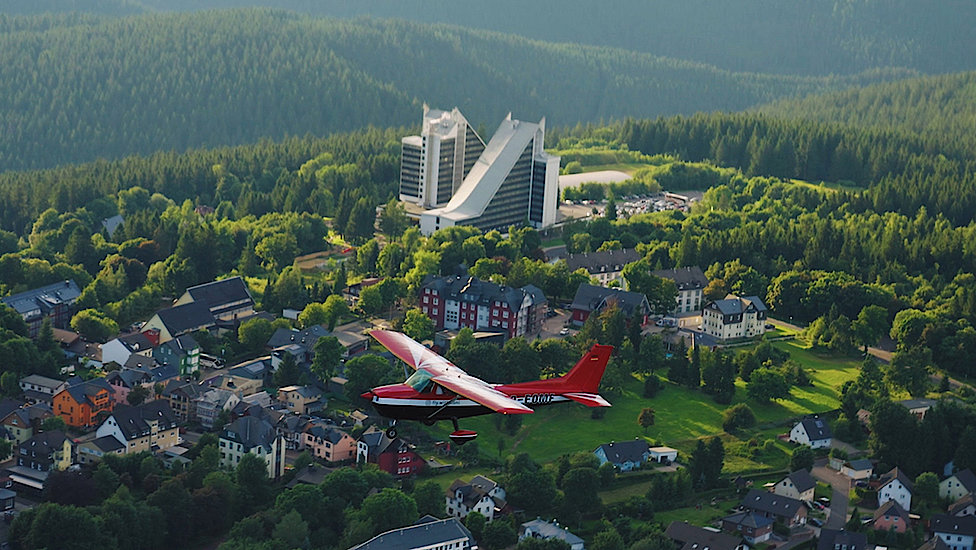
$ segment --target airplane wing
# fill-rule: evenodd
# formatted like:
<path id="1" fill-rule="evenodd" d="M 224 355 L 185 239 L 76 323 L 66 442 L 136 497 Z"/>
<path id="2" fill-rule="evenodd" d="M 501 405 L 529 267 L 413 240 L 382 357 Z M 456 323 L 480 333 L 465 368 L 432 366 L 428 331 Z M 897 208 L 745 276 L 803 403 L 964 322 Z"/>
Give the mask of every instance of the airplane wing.
<path id="1" fill-rule="evenodd" d="M 451 391 L 501 413 L 508 414 L 523 414 L 535 412 L 532 409 L 511 398 L 480 379 L 470 375 L 441 356 L 404 334 L 385 330 L 374 330 L 370 334 L 397 357 L 415 369 L 422 369 L 430 373 L 433 381 Z"/>

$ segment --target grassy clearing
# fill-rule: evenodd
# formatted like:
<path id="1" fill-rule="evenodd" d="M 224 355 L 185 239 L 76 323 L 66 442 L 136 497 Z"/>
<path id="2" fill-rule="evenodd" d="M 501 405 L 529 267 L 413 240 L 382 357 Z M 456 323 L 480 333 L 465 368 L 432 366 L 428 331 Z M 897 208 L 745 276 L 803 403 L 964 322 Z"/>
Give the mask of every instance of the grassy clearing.
<path id="1" fill-rule="evenodd" d="M 611 170 L 620 171 L 632 175 L 641 168 L 647 167 L 653 165 L 641 163 L 612 163 L 608 164 L 604 164 L 584 166 L 583 169 L 583 173 Z"/>

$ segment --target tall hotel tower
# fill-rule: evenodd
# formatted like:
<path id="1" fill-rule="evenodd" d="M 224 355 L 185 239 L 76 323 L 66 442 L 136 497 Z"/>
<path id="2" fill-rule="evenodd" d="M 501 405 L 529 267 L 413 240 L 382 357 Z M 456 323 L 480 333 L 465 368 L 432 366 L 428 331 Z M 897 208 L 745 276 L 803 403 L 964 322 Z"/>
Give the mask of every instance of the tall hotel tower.
<path id="1" fill-rule="evenodd" d="M 425 103 L 421 136 L 405 136 L 402 141 L 401 175 L 399 199 L 403 201 L 414 203 L 424 208 L 434 208 L 446 204 L 452 197 L 485 149 L 485 144 L 456 107 L 449 112 L 429 108 Z"/>

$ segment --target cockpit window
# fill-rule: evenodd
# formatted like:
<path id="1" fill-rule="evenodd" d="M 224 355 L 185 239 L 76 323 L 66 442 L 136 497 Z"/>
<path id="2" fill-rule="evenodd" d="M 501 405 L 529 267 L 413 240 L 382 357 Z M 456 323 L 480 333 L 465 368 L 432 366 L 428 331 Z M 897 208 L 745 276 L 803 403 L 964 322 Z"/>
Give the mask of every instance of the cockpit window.
<path id="1" fill-rule="evenodd" d="M 432 375 L 428 372 L 422 369 L 419 369 L 412 374 L 405 382 L 405 384 L 410 386 L 419 393 L 422 393 L 430 387 Z"/>

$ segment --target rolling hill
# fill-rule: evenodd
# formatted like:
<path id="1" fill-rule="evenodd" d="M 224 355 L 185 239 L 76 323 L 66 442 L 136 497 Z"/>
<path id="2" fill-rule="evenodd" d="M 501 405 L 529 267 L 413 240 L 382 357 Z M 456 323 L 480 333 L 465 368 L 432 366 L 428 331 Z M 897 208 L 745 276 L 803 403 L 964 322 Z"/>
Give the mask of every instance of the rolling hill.
<path id="1" fill-rule="evenodd" d="M 550 124 L 569 125 L 581 122 L 722 110 L 736 111 L 785 97 L 793 97 L 908 76 L 905 71 L 876 71 L 848 77 L 789 77 L 725 71 L 709 66 L 616 49 L 534 41 L 516 36 L 437 25 L 370 19 L 319 19 L 278 11 L 259 9 L 177 14 L 154 14 L 115 18 L 71 15 L 0 19 L 0 109 L 0 170 L 36 168 L 157 151 L 255 142 L 262 137 L 329 133 L 373 125 L 385 127 L 416 123 L 422 102 L 444 107 L 459 106 L 471 120 L 490 129 L 510 110 L 519 118 L 532 119 L 547 116 Z"/>

